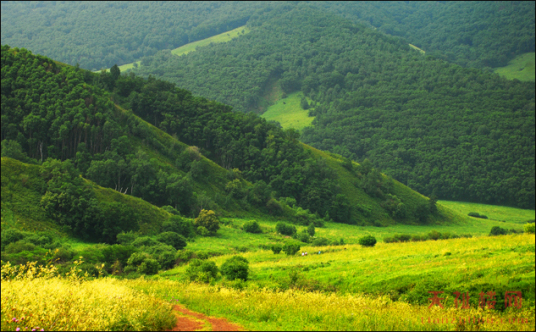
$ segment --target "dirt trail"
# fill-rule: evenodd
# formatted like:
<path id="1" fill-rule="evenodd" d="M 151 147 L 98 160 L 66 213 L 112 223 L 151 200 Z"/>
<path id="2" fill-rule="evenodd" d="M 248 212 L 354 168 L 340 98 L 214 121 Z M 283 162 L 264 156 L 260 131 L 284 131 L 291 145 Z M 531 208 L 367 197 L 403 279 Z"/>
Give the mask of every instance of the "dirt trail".
<path id="1" fill-rule="evenodd" d="M 199 321 L 208 322 L 211 327 L 211 331 L 242 331 L 245 329 L 239 325 L 228 322 L 225 318 L 220 318 L 210 317 L 200 313 L 194 312 L 184 307 L 179 305 L 175 305 L 173 309 L 178 312 L 186 316 L 177 316 L 177 321 L 175 327 L 170 331 L 194 331 L 199 330 L 204 328 L 206 325 Z M 195 318 L 195 319 L 188 318 L 188 316 Z"/>

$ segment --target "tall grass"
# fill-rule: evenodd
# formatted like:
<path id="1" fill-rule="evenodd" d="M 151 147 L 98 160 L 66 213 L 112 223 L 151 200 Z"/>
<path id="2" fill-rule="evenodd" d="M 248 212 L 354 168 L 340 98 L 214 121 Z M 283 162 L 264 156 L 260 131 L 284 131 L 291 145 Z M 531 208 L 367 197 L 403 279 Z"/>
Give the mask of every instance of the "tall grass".
<path id="1" fill-rule="evenodd" d="M 171 327 L 175 322 L 175 318 L 168 303 L 137 291 L 125 286 L 122 281 L 106 278 L 87 281 L 74 270 L 65 277 L 60 277 L 53 266 L 37 266 L 33 263 L 29 263 L 25 266 L 13 267 L 8 263 L 2 266 L 1 299 L 1 330 L 29 330 L 62 331 L 85 330 L 101 331 L 108 330 L 161 330 Z"/>

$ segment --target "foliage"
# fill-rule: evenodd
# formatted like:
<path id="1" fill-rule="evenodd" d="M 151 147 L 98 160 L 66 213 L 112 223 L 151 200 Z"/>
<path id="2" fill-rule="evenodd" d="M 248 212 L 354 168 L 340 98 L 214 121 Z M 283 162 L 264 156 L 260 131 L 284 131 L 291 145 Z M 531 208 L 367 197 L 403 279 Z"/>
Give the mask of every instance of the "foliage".
<path id="1" fill-rule="evenodd" d="M 307 232 L 311 237 L 315 236 L 315 228 L 314 224 L 310 224 L 307 228 Z"/>
<path id="2" fill-rule="evenodd" d="M 137 247 L 148 246 L 146 247 L 154 246 L 159 244 L 159 241 L 147 236 L 142 236 L 144 237 L 139 237 L 134 240 L 131 244 L 133 245 L 131 246 Z"/>
<path id="3" fill-rule="evenodd" d="M 198 281 L 207 283 L 211 280 L 216 279 L 218 275 L 219 270 L 213 261 L 202 261 L 198 259 L 194 259 L 189 262 L 188 268 L 186 270 L 186 274 L 190 281 Z"/>
<path id="4" fill-rule="evenodd" d="M 312 243 L 313 246 L 324 246 L 328 245 L 328 240 L 326 238 L 322 237 L 318 237 L 314 239 Z"/>
<path id="5" fill-rule="evenodd" d="M 170 217 L 168 221 L 164 222 L 162 225 L 162 232 L 174 232 L 179 234 L 187 238 L 193 237 L 195 234 L 194 227 L 191 221 L 182 218 L 179 216 L 175 215 Z"/>
<path id="6" fill-rule="evenodd" d="M 274 254 L 279 254 L 283 248 L 284 247 L 278 244 L 276 244 L 271 246 L 271 249 Z"/>
<path id="7" fill-rule="evenodd" d="M 245 223 L 244 222 L 243 229 L 244 231 L 250 233 L 256 233 L 254 234 L 262 233 L 260 226 L 257 221 L 249 221 Z"/>
<path id="8" fill-rule="evenodd" d="M 282 251 L 286 253 L 286 255 L 291 256 L 295 255 L 300 249 L 302 247 L 298 244 L 294 243 L 286 243 L 283 247 Z"/>
<path id="9" fill-rule="evenodd" d="M 489 218 L 485 215 L 480 214 L 476 212 L 469 212 L 468 215 L 472 217 L 486 219 L 487 219 Z"/>
<path id="10" fill-rule="evenodd" d="M 491 230 L 489 235 L 491 236 L 504 235 L 508 233 L 509 232 L 505 229 L 498 226 L 493 226 Z"/>
<path id="11" fill-rule="evenodd" d="M 529 224 L 525 224 L 524 228 L 524 232 L 528 234 L 534 234 L 535 232 L 535 224 L 533 223 Z"/>
<path id="12" fill-rule="evenodd" d="M 248 260 L 241 256 L 233 256 L 224 262 L 221 266 L 221 271 L 222 275 L 226 277 L 229 280 L 242 279 L 240 280 L 246 281 L 248 278 L 249 268 L 249 264 Z"/>
<path id="13" fill-rule="evenodd" d="M 171 246 L 177 250 L 182 250 L 187 245 L 186 240 L 183 236 L 177 233 L 173 232 L 165 232 L 161 233 L 156 237 L 157 241 Z"/>
<path id="14" fill-rule="evenodd" d="M 295 226 L 289 225 L 285 223 L 281 222 L 278 222 L 276 225 L 276 232 L 281 234 L 291 236 L 295 234 L 296 234 L 297 231 Z"/>
<path id="15" fill-rule="evenodd" d="M 118 243 L 126 245 L 130 244 L 134 241 L 139 237 L 139 235 L 131 231 L 127 232 L 122 232 L 118 234 L 117 234 L 116 238 Z"/>
<path id="16" fill-rule="evenodd" d="M 359 244 L 363 246 L 369 247 L 373 247 L 376 243 L 377 242 L 375 237 L 368 235 L 369 236 L 365 236 L 359 239 Z"/>
<path id="17" fill-rule="evenodd" d="M 194 224 L 195 227 L 204 227 L 211 234 L 216 234 L 216 233 L 220 227 L 218 218 L 216 216 L 215 212 L 211 210 L 206 210 L 202 209 L 199 214 L 197 218 L 195 219 Z"/>
<path id="18" fill-rule="evenodd" d="M 309 243 L 310 241 L 310 235 L 305 231 L 298 233 L 296 239 L 300 241 L 305 243 Z"/>

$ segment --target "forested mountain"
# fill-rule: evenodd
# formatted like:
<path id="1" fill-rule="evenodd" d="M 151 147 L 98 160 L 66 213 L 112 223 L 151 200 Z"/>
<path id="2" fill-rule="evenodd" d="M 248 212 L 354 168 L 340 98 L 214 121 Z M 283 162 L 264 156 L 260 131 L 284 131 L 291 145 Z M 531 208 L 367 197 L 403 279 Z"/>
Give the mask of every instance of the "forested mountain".
<path id="1" fill-rule="evenodd" d="M 104 215 L 79 176 L 83 176 L 101 185 L 186 216 L 196 216 L 203 207 L 213 209 L 222 214 L 260 213 L 283 217 L 303 224 L 320 223 L 325 220 L 355 224 L 388 224 L 396 222 L 425 223 L 437 220 L 450 220 L 444 211 L 435 209 L 435 200 L 429 200 L 383 175 L 368 162 L 358 165 L 339 156 L 329 156 L 302 144 L 295 130 L 285 131 L 255 115 L 232 112 L 230 107 L 192 95 L 168 82 L 121 74 L 116 65 L 107 73 L 96 74 L 75 67 L 60 65 L 45 57 L 33 55 L 26 50 L 2 46 L 2 156 L 15 158 L 28 163 L 41 164 L 44 180 L 42 204 L 48 214 L 82 234 L 93 221 Z M 108 230 L 94 235 L 95 239 L 113 239 Z M 88 211 L 88 217 L 76 218 L 70 215 Z"/>
<path id="2" fill-rule="evenodd" d="M 284 92 L 301 90 L 314 101 L 314 127 L 304 130 L 302 140 L 320 149 L 329 150 L 355 160 L 362 160 L 367 157 L 379 168 L 413 188 L 428 195 L 435 193 L 441 198 L 530 207 L 534 205 L 534 82 L 510 82 L 494 74 L 460 67 L 429 56 L 422 56 L 401 40 L 343 20 L 305 5 L 299 5 L 290 10 L 284 6 L 251 19 L 252 32 L 226 44 L 212 45 L 185 56 L 176 57 L 164 51 L 147 60 L 137 71 L 143 75 L 155 74 L 194 92 L 234 106 L 235 110 L 246 111 L 256 109 L 265 87 L 277 78 Z"/>
<path id="3" fill-rule="evenodd" d="M 235 2 L 132 2 L 114 1 L 99 2 L 89 1 L 72 2 L 40 1 L 35 2 L 1 1 L 1 43 L 29 49 L 36 53 L 52 57 L 56 60 L 73 65 L 79 63 L 82 68 L 94 70 L 132 62 L 163 49 L 172 49 L 190 42 L 206 38 L 235 28 L 245 24 L 253 12 L 265 4 L 259 3 Z"/>
<path id="4" fill-rule="evenodd" d="M 374 27 L 385 33 L 403 38 L 410 43 L 424 49 L 427 53 L 463 66 L 480 68 L 506 66 L 509 61 L 517 55 L 535 50 L 535 2 L 529 1 L 492 2 L 488 1 L 357 1 L 339 2 L 312 2 L 315 6 L 338 14 L 348 19 Z"/>

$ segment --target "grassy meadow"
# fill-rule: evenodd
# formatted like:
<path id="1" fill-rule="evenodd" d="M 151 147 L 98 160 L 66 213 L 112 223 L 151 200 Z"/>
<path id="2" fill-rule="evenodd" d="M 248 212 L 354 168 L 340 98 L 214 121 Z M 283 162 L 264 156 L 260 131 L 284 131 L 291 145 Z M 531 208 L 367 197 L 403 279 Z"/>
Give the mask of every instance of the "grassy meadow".
<path id="1" fill-rule="evenodd" d="M 509 62 L 507 66 L 494 69 L 494 72 L 508 79 L 517 79 L 521 81 L 535 81 L 535 52 L 529 52 L 517 56 Z"/>
<path id="2" fill-rule="evenodd" d="M 465 216 L 471 212 L 476 212 L 487 216 L 489 221 L 504 221 L 508 223 L 519 224 L 523 224 L 530 220 L 534 220 L 536 216 L 535 210 L 522 209 L 518 208 L 474 203 L 450 201 L 438 201 L 438 203 Z M 477 218 L 468 217 L 475 221 L 479 219 Z"/>
<path id="3" fill-rule="evenodd" d="M 300 102 L 303 97 L 303 92 L 295 92 L 290 94 L 286 98 L 282 98 L 278 100 L 272 105 L 268 107 L 266 111 L 260 116 L 269 121 L 272 120 L 279 122 L 284 129 L 292 128 L 300 130 L 311 125 L 315 117 L 309 117 L 309 111 L 302 109 Z"/>

